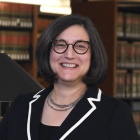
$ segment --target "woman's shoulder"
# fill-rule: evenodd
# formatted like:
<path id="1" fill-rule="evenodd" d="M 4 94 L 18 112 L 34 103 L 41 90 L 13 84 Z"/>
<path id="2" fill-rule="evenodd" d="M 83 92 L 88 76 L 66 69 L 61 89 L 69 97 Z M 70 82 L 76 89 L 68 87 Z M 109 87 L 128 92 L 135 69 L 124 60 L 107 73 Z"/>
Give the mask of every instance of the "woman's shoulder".
<path id="1" fill-rule="evenodd" d="M 49 87 L 47 88 L 45 88 L 40 90 L 36 92 L 27 93 L 23 94 L 21 94 L 16 97 L 15 98 L 13 101 L 14 102 L 24 102 L 25 103 L 37 98 L 42 96 L 46 96 L 51 90 L 51 88 Z"/>
<path id="2" fill-rule="evenodd" d="M 16 97 L 12 102 L 11 105 L 10 110 L 24 110 L 26 113 L 26 109 L 29 107 L 29 103 L 37 99 L 38 99 L 38 98 L 42 100 L 42 99 L 46 97 L 48 92 L 48 87 L 47 89 L 43 89 L 37 92 L 29 93 L 21 94 Z M 41 97 L 43 98 L 39 98 L 39 97 Z"/>
<path id="3" fill-rule="evenodd" d="M 124 109 L 123 108 L 129 109 L 130 108 L 128 104 L 120 99 L 117 98 L 110 95 L 106 93 L 101 89 L 96 86 L 93 86 L 89 87 L 89 88 L 87 92 L 87 96 L 84 97 L 89 97 L 96 98 L 94 99 L 101 98 L 97 100 L 99 101 L 94 101 L 94 103 L 97 107 L 99 110 L 110 111 L 110 110 L 114 110 L 120 108 Z M 102 94 L 99 94 L 100 93 Z"/>
<path id="4" fill-rule="evenodd" d="M 106 108 L 108 110 L 112 109 L 113 110 L 117 110 L 115 109 L 119 110 L 117 109 L 122 110 L 129 110 L 130 112 L 130 108 L 129 104 L 122 100 L 116 97 L 108 95 L 109 94 L 103 93 L 102 92 L 101 102 L 101 106 L 105 106 L 103 107 Z"/>
<path id="5" fill-rule="evenodd" d="M 25 102 L 30 100 L 33 99 L 34 96 L 37 95 L 40 91 L 36 92 L 34 92 L 22 94 L 19 94 L 19 95 L 15 97 L 14 101 L 21 100 L 25 101 Z"/>
<path id="6" fill-rule="evenodd" d="M 112 96 L 105 92 L 101 89 L 96 86 L 91 86 L 90 88 L 89 86 L 88 96 L 90 96 L 94 98 L 98 98 L 99 93 L 101 93 L 100 102 L 97 102 L 100 104 L 106 106 L 112 106 L 123 105 L 127 105 L 125 104 L 129 105 L 127 103 L 118 98 L 114 96 Z"/>
<path id="7" fill-rule="evenodd" d="M 126 103 L 124 101 L 116 97 L 103 92 L 102 95 L 102 100 L 105 102 L 110 102 L 115 104 Z"/>

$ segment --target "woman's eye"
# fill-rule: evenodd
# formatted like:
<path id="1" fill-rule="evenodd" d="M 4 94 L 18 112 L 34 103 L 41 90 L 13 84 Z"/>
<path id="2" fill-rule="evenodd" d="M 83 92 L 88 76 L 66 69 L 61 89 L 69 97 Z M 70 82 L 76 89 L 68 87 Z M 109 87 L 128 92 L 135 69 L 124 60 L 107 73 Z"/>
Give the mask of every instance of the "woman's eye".
<path id="1" fill-rule="evenodd" d="M 60 48 L 65 48 L 67 46 L 64 44 L 56 44 L 55 47 Z"/>
<path id="2" fill-rule="evenodd" d="M 76 45 L 76 48 L 83 49 L 86 47 L 82 45 Z"/>
<path id="3" fill-rule="evenodd" d="M 81 48 L 85 48 L 85 46 L 80 45 L 79 47 Z"/>
<path id="4" fill-rule="evenodd" d="M 56 46 L 65 46 L 65 44 L 56 44 Z"/>

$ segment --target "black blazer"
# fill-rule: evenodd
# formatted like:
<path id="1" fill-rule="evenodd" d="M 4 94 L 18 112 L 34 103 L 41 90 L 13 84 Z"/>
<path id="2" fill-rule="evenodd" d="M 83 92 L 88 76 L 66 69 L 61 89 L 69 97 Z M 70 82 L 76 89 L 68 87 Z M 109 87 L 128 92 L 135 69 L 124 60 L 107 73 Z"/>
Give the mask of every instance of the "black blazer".
<path id="1" fill-rule="evenodd" d="M 57 132 L 53 134 L 55 135 L 52 140 L 107 140 L 139 140 L 136 128 L 133 121 L 131 112 L 127 104 L 112 97 L 102 94 L 101 90 L 95 87 L 89 87 L 83 98 L 79 102 L 64 121 Z M 43 90 L 35 94 L 30 94 L 19 96 L 13 103 L 10 109 L 7 113 L 3 119 L 0 124 L 0 140 L 39 140 L 39 130 L 40 120 L 44 103 L 47 96 L 52 89 L 52 87 Z"/>

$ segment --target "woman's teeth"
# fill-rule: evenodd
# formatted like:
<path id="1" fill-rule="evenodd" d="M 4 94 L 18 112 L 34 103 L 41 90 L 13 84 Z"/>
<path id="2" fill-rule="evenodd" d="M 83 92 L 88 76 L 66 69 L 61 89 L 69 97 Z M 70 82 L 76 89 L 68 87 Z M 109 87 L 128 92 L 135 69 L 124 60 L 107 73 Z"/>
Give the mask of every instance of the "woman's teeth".
<path id="1" fill-rule="evenodd" d="M 76 64 L 62 64 L 62 66 L 70 68 L 72 68 L 76 67 Z"/>

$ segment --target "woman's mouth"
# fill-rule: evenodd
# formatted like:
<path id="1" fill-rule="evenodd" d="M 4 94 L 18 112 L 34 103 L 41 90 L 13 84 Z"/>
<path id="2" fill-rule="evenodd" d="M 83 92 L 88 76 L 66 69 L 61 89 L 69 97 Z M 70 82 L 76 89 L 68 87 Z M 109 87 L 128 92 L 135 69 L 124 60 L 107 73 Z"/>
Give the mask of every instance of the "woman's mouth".
<path id="1" fill-rule="evenodd" d="M 66 63 L 62 63 L 60 64 L 64 67 L 70 68 L 74 68 L 78 66 L 76 64 L 72 64 L 68 63 L 70 64 Z"/>

